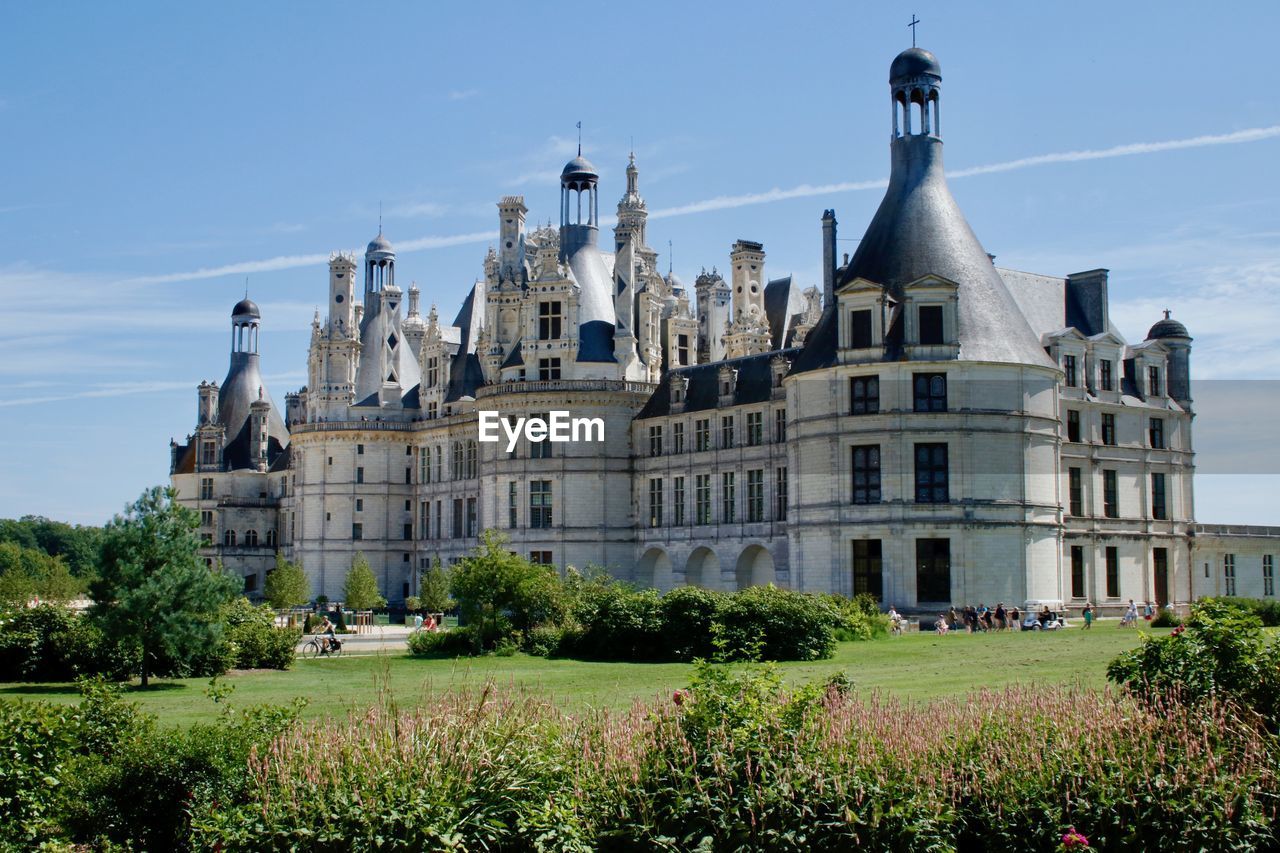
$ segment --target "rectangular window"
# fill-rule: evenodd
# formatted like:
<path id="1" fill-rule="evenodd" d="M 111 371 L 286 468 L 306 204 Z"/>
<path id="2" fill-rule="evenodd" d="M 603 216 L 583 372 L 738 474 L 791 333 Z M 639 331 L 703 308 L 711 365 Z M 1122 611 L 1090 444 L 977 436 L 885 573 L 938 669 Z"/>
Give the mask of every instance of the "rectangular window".
<path id="1" fill-rule="evenodd" d="M 784 467 L 777 467 L 775 474 L 775 520 L 785 521 L 787 517 L 788 491 L 788 469 Z"/>
<path id="2" fill-rule="evenodd" d="M 728 449 L 734 447 L 735 441 L 734 417 L 731 415 L 721 417 L 721 434 L 720 445 L 722 449 Z"/>
<path id="3" fill-rule="evenodd" d="M 1072 467 L 1068 468 L 1069 480 L 1069 515 L 1078 517 L 1083 515 L 1082 474 L 1082 469 L 1078 467 Z"/>
<path id="4" fill-rule="evenodd" d="M 451 479 L 455 481 L 463 479 L 463 474 L 465 462 L 465 450 L 462 442 L 454 442 L 452 448 L 451 471 Z"/>
<path id="5" fill-rule="evenodd" d="M 402 538 L 405 540 L 413 540 L 413 527 L 412 523 L 404 523 L 402 530 Z"/>
<path id="6" fill-rule="evenodd" d="M 552 485 L 550 480 L 536 480 L 530 482 L 530 510 L 529 527 L 542 529 L 552 527 Z"/>
<path id="7" fill-rule="evenodd" d="M 757 446 L 763 443 L 763 413 L 759 411 L 748 412 L 746 418 L 746 440 L 748 446 Z"/>
<path id="8" fill-rule="evenodd" d="M 685 424 L 682 422 L 676 422 L 672 424 L 672 452 L 676 454 L 680 454 L 684 452 L 684 444 Z"/>
<path id="9" fill-rule="evenodd" d="M 443 445 L 436 445 L 434 449 L 434 479 L 438 482 L 442 481 L 443 449 Z"/>
<path id="10" fill-rule="evenodd" d="M 352 523 L 352 540 L 363 540 L 363 525 L 359 522 Z"/>
<path id="11" fill-rule="evenodd" d="M 406 467 L 405 469 L 404 480 L 405 484 L 412 484 L 412 467 Z"/>
<path id="12" fill-rule="evenodd" d="M 942 412 L 947 410 L 947 390 L 946 375 L 942 373 L 931 373 L 927 374 L 914 374 L 914 412 Z"/>
<path id="13" fill-rule="evenodd" d="M 530 446 L 529 459 L 542 459 L 551 458 L 553 454 L 552 451 L 553 446 L 551 442 L 547 440 L 541 441 L 529 441 Z M 550 422 L 550 413 L 538 413 L 532 414 L 528 417 L 540 419 L 549 424 Z"/>
<path id="14" fill-rule="evenodd" d="M 1108 518 L 1119 518 L 1118 502 L 1117 472 L 1113 470 L 1103 470 L 1104 516 Z"/>
<path id="15" fill-rule="evenodd" d="M 423 447 L 419 455 L 419 479 L 421 483 L 428 484 L 432 482 L 430 464 L 430 449 Z"/>
<path id="16" fill-rule="evenodd" d="M 440 361 L 438 357 L 431 357 L 427 359 L 427 366 L 426 387 L 433 388 L 437 386 L 439 382 L 439 365 Z"/>
<path id="17" fill-rule="evenodd" d="M 467 538 L 475 538 L 478 534 L 478 515 L 477 498 L 471 497 L 466 499 L 467 520 Z"/>
<path id="18" fill-rule="evenodd" d="M 463 535 L 464 514 L 464 504 L 462 499 L 458 498 L 453 500 L 452 509 L 452 537 L 459 540 Z"/>
<path id="19" fill-rule="evenodd" d="M 1168 516 L 1167 510 L 1166 477 L 1165 473 L 1151 473 L 1151 488 L 1152 518 L 1159 520 L 1166 520 Z"/>
<path id="20" fill-rule="evenodd" d="M 663 522 L 663 480 L 659 478 L 651 478 L 649 482 L 649 527 L 654 528 L 661 527 Z"/>
<path id="21" fill-rule="evenodd" d="M 1147 388 L 1149 396 L 1161 396 L 1161 383 L 1160 368 L 1156 366 L 1148 366 L 1148 375 Z"/>
<path id="22" fill-rule="evenodd" d="M 443 501 L 435 501 L 435 514 L 434 527 L 436 538 L 442 538 L 444 536 L 442 523 Z"/>
<path id="23" fill-rule="evenodd" d="M 535 565 L 554 565 L 553 556 L 552 551 L 540 550 L 529 552 L 529 562 Z"/>
<path id="24" fill-rule="evenodd" d="M 356 484 L 364 484 L 364 467 L 357 467 L 356 472 Z"/>
<path id="25" fill-rule="evenodd" d="M 509 482 L 508 493 L 508 527 L 515 529 L 518 525 L 518 486 L 518 482 L 513 480 Z"/>
<path id="26" fill-rule="evenodd" d="M 919 325 L 919 342 L 923 345 L 939 345 L 944 343 L 943 314 L 943 306 L 920 306 L 918 313 Z"/>
<path id="27" fill-rule="evenodd" d="M 685 478 L 681 476 L 674 477 L 673 490 L 673 522 L 675 526 L 684 526 L 685 522 Z"/>
<path id="28" fill-rule="evenodd" d="M 1120 598 L 1119 570 L 1118 547 L 1108 546 L 1105 550 L 1106 574 L 1106 594 L 1108 598 Z"/>
<path id="29" fill-rule="evenodd" d="M 1080 412 L 1077 410 L 1067 410 L 1067 442 L 1081 442 L 1081 427 Z"/>
<path id="30" fill-rule="evenodd" d="M 881 499 L 881 475 L 879 445 L 868 445 L 866 446 L 855 446 L 851 448 L 852 464 L 852 504 L 868 504 L 879 503 Z"/>
<path id="31" fill-rule="evenodd" d="M 1263 583 L 1263 595 L 1269 597 L 1275 596 L 1275 578 L 1274 555 L 1263 555 L 1262 561 Z"/>
<path id="32" fill-rule="evenodd" d="M 213 512 L 210 510 L 201 510 L 201 526 L 210 527 L 213 525 Z"/>
<path id="33" fill-rule="evenodd" d="M 562 338 L 562 303 L 558 301 L 544 301 L 539 303 L 538 313 L 539 317 L 539 340 L 554 340 Z"/>
<path id="34" fill-rule="evenodd" d="M 1071 546 L 1070 551 L 1071 575 L 1071 596 L 1076 599 L 1085 598 L 1084 555 L 1083 546 Z"/>
<path id="35" fill-rule="evenodd" d="M 1115 415 L 1110 413 L 1105 413 L 1101 415 L 1101 426 L 1102 444 L 1109 446 L 1116 446 L 1116 436 Z"/>
<path id="36" fill-rule="evenodd" d="M 649 456 L 654 457 L 662 455 L 663 449 L 663 429 L 661 425 L 651 425 L 649 428 Z"/>
<path id="37" fill-rule="evenodd" d="M 358 498 L 357 498 L 355 502 L 355 512 L 363 512 L 363 500 Z"/>
<path id="38" fill-rule="evenodd" d="M 759 469 L 747 470 L 747 478 L 746 482 L 747 488 L 746 497 L 747 521 L 752 523 L 764 521 L 764 469 Z"/>
<path id="39" fill-rule="evenodd" d="M 561 358 L 541 358 L 538 363 L 539 367 L 539 381 L 552 381 L 561 379 Z"/>
<path id="40" fill-rule="evenodd" d="M 357 455 L 364 455 L 364 444 L 357 444 Z"/>
<path id="41" fill-rule="evenodd" d="M 951 602 L 950 561 L 950 544 L 949 539 L 942 538 L 932 539 L 917 539 L 917 602 Z"/>
<path id="42" fill-rule="evenodd" d="M 1224 594 L 1229 597 L 1234 597 L 1236 594 L 1236 579 L 1235 554 L 1225 554 L 1224 559 Z"/>
<path id="43" fill-rule="evenodd" d="M 211 466 L 216 464 L 216 457 L 217 455 L 215 442 L 210 441 L 202 442 L 201 449 L 201 466 Z"/>
<path id="44" fill-rule="evenodd" d="M 1078 383 L 1077 364 L 1077 360 L 1075 355 L 1067 354 L 1062 358 L 1064 375 L 1064 382 L 1067 387 L 1076 387 Z"/>
<path id="45" fill-rule="evenodd" d="M 868 310 L 856 310 L 850 312 L 850 347 L 856 349 L 872 347 L 872 312 Z"/>
<path id="46" fill-rule="evenodd" d="M 430 501 L 422 501 L 419 505 L 418 523 L 420 532 L 420 538 L 427 539 L 432 538 L 429 524 L 430 520 L 429 515 L 429 511 Z"/>
<path id="47" fill-rule="evenodd" d="M 949 499 L 948 451 L 946 443 L 921 443 L 915 445 L 915 499 L 917 503 L 947 503 Z"/>
<path id="48" fill-rule="evenodd" d="M 214 483 L 213 478 L 201 478 L 200 499 L 205 500 L 209 500 L 213 499 L 213 485 Z"/>
<path id="49" fill-rule="evenodd" d="M 1149 443 L 1151 448 L 1156 449 L 1165 449 L 1164 430 L 1164 419 L 1154 417 L 1149 419 Z"/>
<path id="50" fill-rule="evenodd" d="M 1109 391 L 1113 390 L 1113 368 L 1111 360 L 1102 360 L 1099 362 L 1100 376 L 1100 390 Z"/>
<path id="51" fill-rule="evenodd" d="M 711 478 L 709 474 L 698 474 L 695 478 L 695 525 L 706 525 L 711 523 L 711 495 L 710 486 Z"/>
<path id="52" fill-rule="evenodd" d="M 697 419 L 695 422 L 695 451 L 705 451 L 710 449 L 710 418 L 705 419 Z"/>
<path id="53" fill-rule="evenodd" d="M 736 517 L 735 472 L 722 472 L 722 500 L 721 504 L 722 514 L 722 523 L 735 523 Z"/>
<path id="54" fill-rule="evenodd" d="M 874 376 L 867 377 L 855 377 L 850 379 L 851 414 L 855 415 L 872 414 L 878 413 L 880 409 L 878 386 L 878 377 Z"/>
<path id="55" fill-rule="evenodd" d="M 677 336 L 677 345 L 676 350 L 677 366 L 686 366 L 691 364 L 689 354 L 690 349 L 689 342 L 689 336 L 685 334 L 681 334 Z"/>
<path id="56" fill-rule="evenodd" d="M 787 438 L 786 409 L 775 409 L 774 430 L 774 441 L 777 443 L 784 443 Z"/>
<path id="57" fill-rule="evenodd" d="M 883 594 L 882 553 L 882 540 L 874 540 L 853 540 L 852 545 L 852 591 L 854 595 L 869 594 L 880 600 Z"/>

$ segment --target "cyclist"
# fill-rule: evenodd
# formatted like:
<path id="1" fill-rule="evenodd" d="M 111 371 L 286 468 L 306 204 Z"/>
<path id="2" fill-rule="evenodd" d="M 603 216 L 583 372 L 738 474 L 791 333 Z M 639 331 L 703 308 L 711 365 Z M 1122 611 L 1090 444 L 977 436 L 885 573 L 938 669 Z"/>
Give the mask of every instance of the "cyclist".
<path id="1" fill-rule="evenodd" d="M 335 627 L 326 614 L 322 616 L 322 620 L 316 633 L 325 638 L 322 650 L 323 654 L 332 651 L 337 651 L 340 647 L 340 643 L 336 637 Z"/>

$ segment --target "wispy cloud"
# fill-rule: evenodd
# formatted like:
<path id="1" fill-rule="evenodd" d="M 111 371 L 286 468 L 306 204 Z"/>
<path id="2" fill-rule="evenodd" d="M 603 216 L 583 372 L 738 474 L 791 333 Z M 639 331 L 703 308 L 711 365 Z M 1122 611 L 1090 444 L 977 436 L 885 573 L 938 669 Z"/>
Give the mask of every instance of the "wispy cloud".
<path id="1" fill-rule="evenodd" d="M 949 171 L 949 178 L 962 178 L 1055 164 L 1124 157 L 1222 145 L 1242 144 L 1280 137 L 1280 124 L 1217 135 L 1206 135 L 1174 140 L 1125 144 L 1105 148 L 1052 153 Z M 651 211 L 650 218 L 663 218 L 757 205 L 792 199 L 880 189 L 887 185 L 887 178 L 820 184 L 803 184 L 789 188 L 776 188 L 761 192 L 716 197 Z M 276 271 L 325 263 L 329 256 L 325 254 L 291 255 L 130 279 L 130 283 L 153 284 L 196 280 Z M 457 235 L 427 236 L 396 243 L 398 253 L 488 242 L 495 238 L 495 232 L 487 231 Z M 576 139 L 553 136 L 542 146 L 538 159 L 544 162 L 550 158 L 571 155 L 576 149 Z M 526 183 L 548 177 L 555 178 L 559 173 L 539 171 L 520 176 L 513 183 Z"/>
<path id="2" fill-rule="evenodd" d="M 453 101 L 462 101 L 474 97 L 479 94 L 479 90 L 474 88 L 450 91 L 447 95 L 448 100 Z"/>
<path id="3" fill-rule="evenodd" d="M 408 202 L 393 206 L 387 210 L 387 215 L 394 218 L 409 218 L 442 216 L 449 211 L 448 205 L 436 202 Z"/>
<path id="4" fill-rule="evenodd" d="M 83 399 L 117 398 L 144 394 L 194 390 L 199 380 L 191 379 L 184 381 L 145 381 L 102 383 L 87 389 L 58 391 L 55 383 L 45 385 L 51 392 L 41 395 L 20 397 L 0 400 L 0 407 L 24 406 Z M 304 372 L 297 371 L 264 376 L 264 383 L 282 385 L 305 380 Z"/>

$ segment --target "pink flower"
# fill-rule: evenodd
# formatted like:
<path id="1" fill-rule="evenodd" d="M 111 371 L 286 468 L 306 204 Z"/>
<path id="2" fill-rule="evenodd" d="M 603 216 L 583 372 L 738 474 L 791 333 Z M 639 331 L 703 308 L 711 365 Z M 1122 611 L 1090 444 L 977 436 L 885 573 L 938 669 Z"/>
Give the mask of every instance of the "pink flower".
<path id="1" fill-rule="evenodd" d="M 676 690 L 673 694 L 672 699 L 675 704 L 679 706 L 683 704 L 685 696 L 685 692 L 681 690 Z"/>
<path id="2" fill-rule="evenodd" d="M 1181 635 L 1184 631 L 1186 626 L 1180 625 L 1175 627 L 1170 635 L 1175 637 Z"/>
<path id="3" fill-rule="evenodd" d="M 1067 851 L 1083 850 L 1090 847 L 1087 837 L 1077 831 L 1074 827 L 1070 827 L 1066 833 L 1061 838 L 1062 844 L 1062 848 Z"/>

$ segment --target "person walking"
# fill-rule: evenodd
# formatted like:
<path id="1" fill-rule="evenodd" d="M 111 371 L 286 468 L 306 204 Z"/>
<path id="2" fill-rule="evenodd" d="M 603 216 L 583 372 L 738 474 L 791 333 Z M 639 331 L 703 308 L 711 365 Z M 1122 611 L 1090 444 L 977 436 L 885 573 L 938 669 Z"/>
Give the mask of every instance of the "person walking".
<path id="1" fill-rule="evenodd" d="M 1094 616 L 1092 605 L 1090 602 L 1086 602 L 1083 611 L 1084 628 L 1087 630 L 1091 628 Z"/>

